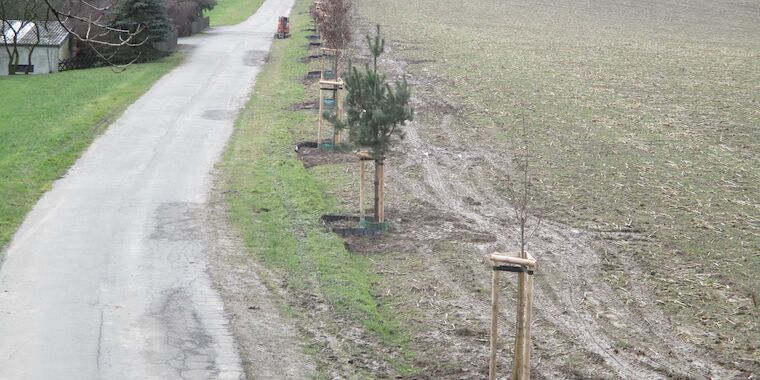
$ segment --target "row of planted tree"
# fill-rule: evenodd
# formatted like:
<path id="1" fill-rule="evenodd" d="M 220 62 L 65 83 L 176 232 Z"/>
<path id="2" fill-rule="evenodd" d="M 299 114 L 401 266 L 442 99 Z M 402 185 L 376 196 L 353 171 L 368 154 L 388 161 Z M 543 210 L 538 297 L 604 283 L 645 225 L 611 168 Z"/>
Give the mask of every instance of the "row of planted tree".
<path id="1" fill-rule="evenodd" d="M 344 77 L 342 68 L 352 36 L 350 0 L 326 0 L 315 2 L 311 10 L 317 33 L 326 45 L 321 51 L 321 71 L 319 85 L 319 124 L 317 130 L 317 146 L 321 149 L 340 150 L 349 145 L 360 161 L 360 228 L 387 230 L 387 224 L 384 214 L 384 162 L 393 142 L 404 138 L 404 126 L 414 118 L 414 111 L 410 103 L 410 89 L 405 77 L 402 82 L 389 83 L 378 67 L 378 60 L 385 51 L 385 41 L 381 36 L 379 24 L 375 37 L 367 35 L 366 39 L 370 60 L 362 69 L 358 68 L 348 58 Z M 507 185 L 518 225 L 520 250 L 512 253 L 494 253 L 490 258 L 492 265 L 492 315 L 489 372 L 489 379 L 496 379 L 496 362 L 499 310 L 499 272 L 517 273 L 517 307 L 514 356 L 512 374 L 512 379 L 528 379 L 530 375 L 530 330 L 532 318 L 533 278 L 538 263 L 525 249 L 527 221 L 529 217 L 530 185 L 527 148 L 526 144 L 523 161 L 518 163 L 521 173 L 519 187 L 511 179 Z M 373 161 L 375 169 L 374 188 L 375 192 L 373 217 L 369 220 L 364 212 L 365 165 L 366 161 Z M 328 123 L 333 129 L 332 138 L 324 139 L 322 134 Z M 348 145 L 344 142 L 342 136 L 344 132 L 348 132 Z"/>
<path id="2" fill-rule="evenodd" d="M 414 111 L 410 103 L 410 89 L 406 80 L 390 84 L 378 67 L 378 60 L 385 50 L 385 41 L 381 36 L 379 25 L 375 36 L 366 36 L 371 61 L 360 68 L 356 67 L 346 53 L 352 40 L 351 3 L 347 0 L 331 0 L 323 2 L 314 2 L 311 13 L 314 19 L 317 32 L 325 46 L 321 50 L 322 67 L 319 84 L 319 122 L 317 130 L 317 144 L 320 149 L 343 150 L 351 146 L 360 162 L 360 218 L 361 228 L 386 230 L 388 225 L 384 215 L 384 171 L 385 159 L 394 141 L 404 138 L 403 127 L 414 118 Z M 366 217 L 364 209 L 365 165 L 369 161 L 374 162 L 374 211 L 371 218 Z M 329 126 L 333 127 L 331 138 L 324 138 L 323 133 Z M 344 141 L 344 134 L 348 134 L 348 139 Z"/>

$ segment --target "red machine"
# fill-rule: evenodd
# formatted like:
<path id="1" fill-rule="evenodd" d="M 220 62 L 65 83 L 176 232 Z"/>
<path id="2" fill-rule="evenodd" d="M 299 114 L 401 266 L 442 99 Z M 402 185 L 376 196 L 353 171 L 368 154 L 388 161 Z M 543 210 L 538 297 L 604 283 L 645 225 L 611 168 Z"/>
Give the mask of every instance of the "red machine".
<path id="1" fill-rule="evenodd" d="M 280 16 L 277 28 L 277 32 L 275 35 L 276 38 L 281 39 L 287 38 L 290 34 L 289 18 L 288 17 Z"/>

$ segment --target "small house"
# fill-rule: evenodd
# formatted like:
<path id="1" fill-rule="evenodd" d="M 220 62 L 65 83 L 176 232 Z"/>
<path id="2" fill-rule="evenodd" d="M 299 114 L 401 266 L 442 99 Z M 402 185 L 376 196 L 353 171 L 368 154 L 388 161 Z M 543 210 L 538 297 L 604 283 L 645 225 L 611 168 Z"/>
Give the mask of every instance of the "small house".
<path id="1" fill-rule="evenodd" d="M 16 73 L 26 73 L 28 69 L 31 74 L 45 74 L 59 71 L 59 61 L 71 57 L 73 44 L 70 34 L 58 21 L 36 22 L 16 20 L 3 20 L 0 28 L 0 75 L 8 75 L 10 57 L 12 52 L 17 51 L 19 55 L 18 64 L 16 68 Z M 31 50 L 31 60 L 29 55 Z"/>

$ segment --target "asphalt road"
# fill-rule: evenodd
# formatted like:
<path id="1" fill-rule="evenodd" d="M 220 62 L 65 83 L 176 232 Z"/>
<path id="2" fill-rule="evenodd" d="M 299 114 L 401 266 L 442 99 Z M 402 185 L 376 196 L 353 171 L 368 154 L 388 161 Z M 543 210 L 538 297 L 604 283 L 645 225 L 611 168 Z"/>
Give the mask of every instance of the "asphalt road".
<path id="1" fill-rule="evenodd" d="M 195 378 L 236 379 L 244 377 L 240 358 L 220 296 L 213 288 L 207 272 L 207 242 L 202 221 L 213 169 L 231 133 L 236 113 L 244 104 L 270 46 L 278 16 L 288 14 L 294 0 L 267 0 L 256 14 L 243 24 L 216 29 L 180 42 L 191 47 L 187 61 L 167 75 L 125 112 L 86 152 L 64 178 L 60 179 L 32 210 L 11 243 L 0 271 L 0 379 L 191 379 Z"/>

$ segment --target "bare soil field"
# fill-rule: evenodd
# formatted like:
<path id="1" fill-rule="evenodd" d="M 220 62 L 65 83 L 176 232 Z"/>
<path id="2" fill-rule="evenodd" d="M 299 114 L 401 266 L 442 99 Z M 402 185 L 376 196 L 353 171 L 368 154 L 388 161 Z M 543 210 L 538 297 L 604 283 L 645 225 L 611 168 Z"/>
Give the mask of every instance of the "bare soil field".
<path id="1" fill-rule="evenodd" d="M 533 372 L 537 378 L 724 378 L 748 379 L 760 372 L 760 280 L 760 153 L 760 3 L 743 1 L 693 2 L 534 1 L 358 0 L 362 32 L 379 22 L 387 34 L 390 53 L 382 64 L 392 78 L 404 75 L 414 86 L 417 118 L 387 163 L 387 205 L 393 231 L 382 238 L 347 238 L 348 250 L 371 259 L 377 278 L 375 290 L 379 306 L 399 317 L 410 332 L 416 378 L 482 378 L 487 372 L 490 270 L 486 259 L 491 252 L 517 248 L 512 207 L 505 199 L 505 180 L 512 172 L 514 146 L 525 122 L 544 223 L 528 246 L 539 261 L 534 323 Z M 345 158 L 311 160 L 303 157 L 315 178 L 339 201 L 337 212 L 358 214 L 357 163 L 343 163 Z M 500 369 L 506 375 L 511 361 L 514 282 L 505 280 Z M 293 135 L 306 139 L 311 132 L 304 130 Z"/>

